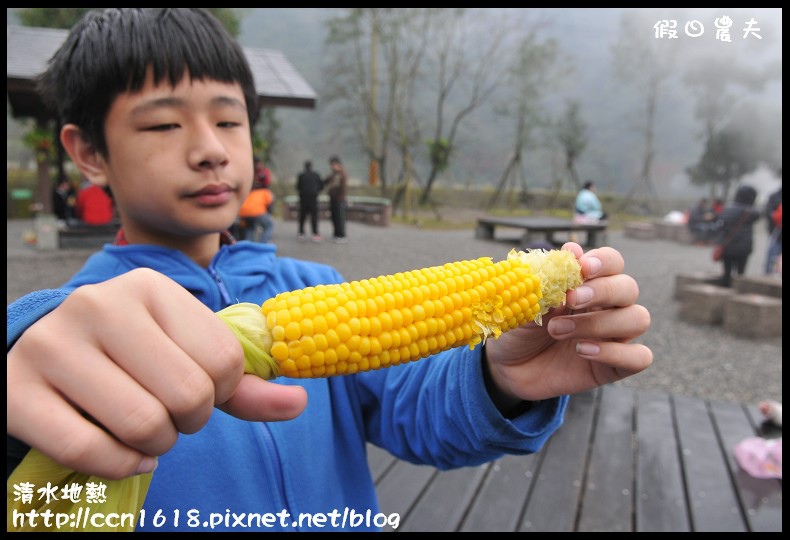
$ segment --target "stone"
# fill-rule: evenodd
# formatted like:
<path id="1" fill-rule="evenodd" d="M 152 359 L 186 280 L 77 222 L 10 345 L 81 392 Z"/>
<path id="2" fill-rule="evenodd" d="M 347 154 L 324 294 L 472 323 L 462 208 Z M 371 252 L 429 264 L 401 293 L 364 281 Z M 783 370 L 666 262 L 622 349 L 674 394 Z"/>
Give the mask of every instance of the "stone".
<path id="1" fill-rule="evenodd" d="M 754 276 L 733 276 L 733 286 L 739 294 L 757 294 L 782 299 L 782 281 L 781 276 L 768 275 Z"/>
<path id="2" fill-rule="evenodd" d="M 633 221 L 634 222 L 626 222 L 624 229 L 624 234 L 626 237 L 640 239 L 655 239 L 657 236 L 656 228 L 654 223 Z"/>
<path id="3" fill-rule="evenodd" d="M 679 310 L 679 318 L 685 321 L 700 324 L 720 325 L 723 323 L 725 307 L 735 295 L 734 289 L 707 284 L 694 284 L 683 287 L 681 303 Z"/>
<path id="4" fill-rule="evenodd" d="M 782 300 L 764 295 L 750 293 L 733 295 L 725 305 L 723 315 L 723 325 L 725 330 L 736 336 L 753 339 L 760 339 L 782 337 Z"/>
<path id="5" fill-rule="evenodd" d="M 674 300 L 683 300 L 683 290 L 686 286 L 696 284 L 706 284 L 715 285 L 721 276 L 719 274 L 709 272 L 700 271 L 696 272 L 678 273 L 675 277 Z"/>

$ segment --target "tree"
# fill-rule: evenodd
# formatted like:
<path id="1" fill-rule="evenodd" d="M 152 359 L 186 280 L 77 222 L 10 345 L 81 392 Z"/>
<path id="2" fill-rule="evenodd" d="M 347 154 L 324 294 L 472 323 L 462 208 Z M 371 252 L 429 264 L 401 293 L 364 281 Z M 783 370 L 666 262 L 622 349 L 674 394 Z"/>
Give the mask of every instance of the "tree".
<path id="1" fill-rule="evenodd" d="M 561 76 L 567 73 L 559 59 L 559 51 L 556 41 L 552 40 L 541 41 L 536 32 L 541 26 L 537 25 L 532 27 L 520 42 L 508 72 L 506 83 L 508 90 L 506 103 L 501 106 L 500 114 L 515 121 L 514 147 L 512 157 L 505 170 L 496 189 L 488 203 L 489 208 L 493 207 L 505 186 L 511 181 L 511 188 L 514 189 L 514 177 L 519 177 L 522 190 L 522 202 L 527 200 L 527 184 L 522 165 L 522 154 L 524 149 L 531 141 L 530 135 L 533 130 L 548 126 L 551 122 L 542 113 L 541 101 L 546 91 L 554 86 Z"/>
<path id="2" fill-rule="evenodd" d="M 17 8 L 17 14 L 23 26 L 50 28 L 66 29 L 70 28 L 80 20 L 84 14 L 96 8 Z"/>
<path id="3" fill-rule="evenodd" d="M 80 20 L 87 11 L 104 8 L 18 8 L 17 15 L 24 26 L 37 27 L 66 29 L 70 28 Z M 220 20 L 225 27 L 233 36 L 238 37 L 240 30 L 240 8 L 204 8 Z"/>
<path id="4" fill-rule="evenodd" d="M 641 206 L 648 212 L 653 211 L 653 201 L 655 197 L 652 178 L 652 168 L 655 155 L 655 126 L 662 87 L 673 72 L 673 49 L 658 39 L 645 39 L 644 28 L 650 28 L 655 22 L 652 14 L 640 12 L 627 12 L 621 17 L 619 38 L 612 48 L 618 78 L 626 85 L 634 86 L 641 94 L 643 101 L 643 123 L 642 127 L 643 151 L 639 175 L 623 201 L 623 206 L 633 202 L 642 191 Z"/>
<path id="5" fill-rule="evenodd" d="M 506 25 L 470 33 L 467 27 L 467 13 L 464 9 L 446 8 L 348 8 L 342 15 L 330 20 L 328 44 L 331 56 L 326 73 L 325 101 L 338 107 L 346 125 L 369 159 L 377 164 L 381 180 L 382 192 L 386 193 L 389 173 L 387 163 L 390 152 L 397 151 L 401 158 L 396 200 L 417 176 L 414 156 L 425 155 L 429 168 L 420 203 L 427 203 L 432 185 L 438 175 L 450 165 L 457 133 L 463 120 L 483 103 L 499 85 L 505 72 L 499 49 L 507 33 Z M 432 133 L 426 142 L 419 143 L 422 132 Z M 371 57 L 371 49 L 379 52 Z"/>
<path id="6" fill-rule="evenodd" d="M 415 95 L 423 59 L 430 42 L 428 30 L 435 12 L 431 9 L 417 9 L 410 12 L 395 13 L 383 18 L 381 28 L 380 47 L 386 93 L 389 97 L 386 127 L 392 132 L 388 135 L 382 134 L 382 149 L 391 139 L 393 149 L 399 156 L 397 183 L 394 190 L 393 203 L 393 212 L 401 211 L 403 218 L 408 220 L 411 207 L 411 186 L 418 178 L 415 167 L 414 157 L 417 152 L 420 139 L 421 127 L 419 116 L 415 111 Z"/>
<path id="7" fill-rule="evenodd" d="M 44 214 L 52 214 L 52 184 L 50 176 L 50 167 L 59 163 L 53 163 L 55 157 L 63 153 L 61 145 L 55 145 L 55 134 L 50 122 L 42 118 L 37 118 L 34 125 L 23 138 L 24 145 L 33 151 L 37 166 L 37 178 L 35 194 L 35 209 Z"/>
<path id="8" fill-rule="evenodd" d="M 469 19 L 465 9 L 438 9 L 432 30 L 431 64 L 428 71 L 435 75 L 435 95 L 433 135 L 427 142 L 429 149 L 429 171 L 426 177 L 426 184 L 420 197 L 420 205 L 429 203 L 431 189 L 439 174 L 449 166 L 449 159 L 453 154 L 456 137 L 463 122 L 471 113 L 483 105 L 500 85 L 507 73 L 508 60 L 496 61 L 504 56 L 502 46 L 513 27 L 504 23 L 492 29 L 470 32 L 467 25 Z M 455 107 L 449 107 L 451 97 L 455 97 Z"/>
<path id="9" fill-rule="evenodd" d="M 687 169 L 689 175 L 693 184 L 700 185 L 709 184 L 713 186 L 711 192 L 715 194 L 715 187 L 719 188 L 722 200 L 727 200 L 730 187 L 735 184 L 744 176 L 755 171 L 759 163 L 758 156 L 750 137 L 730 124 L 727 128 L 713 135 L 707 142 L 705 150 L 697 164 Z"/>
<path id="10" fill-rule="evenodd" d="M 588 144 L 588 140 L 585 134 L 587 127 L 580 115 L 580 105 L 578 101 L 573 100 L 567 102 L 565 113 L 555 127 L 557 140 L 563 150 L 564 158 L 565 168 L 570 178 L 573 182 L 574 191 L 578 191 L 581 187 L 581 182 L 576 167 L 576 163 L 579 158 Z M 558 190 L 562 187 L 560 183 Z"/>
<path id="11" fill-rule="evenodd" d="M 407 133 L 404 129 L 409 113 L 411 96 L 427 42 L 427 26 L 434 10 L 417 8 L 346 8 L 340 15 L 329 19 L 327 44 L 329 57 L 325 74 L 324 100 L 339 110 L 342 125 L 359 145 L 375 169 L 383 195 L 388 191 L 388 159 L 394 143 L 396 147 L 402 144 L 403 140 L 393 141 Z"/>
<path id="12" fill-rule="evenodd" d="M 276 169 L 273 158 L 279 145 L 279 139 L 278 132 L 281 125 L 276 117 L 274 108 L 263 108 L 260 113 L 255 128 L 255 133 L 253 139 L 253 150 L 256 156 L 261 157 L 265 163 L 271 167 Z"/>
<path id="13" fill-rule="evenodd" d="M 686 169 L 693 185 L 709 186 L 711 198 L 727 199 L 731 187 L 744 176 L 754 172 L 762 163 L 775 171 L 781 171 L 781 137 L 782 129 L 781 112 L 766 107 L 759 101 L 744 103 L 729 113 L 729 119 L 706 140 L 705 148 L 696 164 Z"/>
<path id="14" fill-rule="evenodd" d="M 699 164 L 691 169 L 695 171 L 692 183 L 709 185 L 711 198 L 725 198 L 730 185 L 713 174 L 701 174 L 707 159 L 714 159 L 710 155 L 727 143 L 721 139 L 734 137 L 734 126 L 738 125 L 739 140 L 748 144 L 749 149 L 755 153 L 757 159 L 775 170 L 781 161 L 781 150 L 777 151 L 776 141 L 781 139 L 781 119 L 778 126 L 770 119 L 776 112 L 767 114 L 745 101 L 748 96 L 763 91 L 769 82 L 781 79 L 781 65 L 767 64 L 761 67 L 757 55 L 750 55 L 746 62 L 736 53 L 723 57 L 712 48 L 702 50 L 687 60 L 687 67 L 684 71 L 683 80 L 694 98 L 694 112 L 702 127 L 700 135 L 705 144 L 705 152 Z M 724 190 L 725 197 L 717 196 L 717 190 Z M 723 126 L 727 126 L 727 131 L 722 131 Z"/>

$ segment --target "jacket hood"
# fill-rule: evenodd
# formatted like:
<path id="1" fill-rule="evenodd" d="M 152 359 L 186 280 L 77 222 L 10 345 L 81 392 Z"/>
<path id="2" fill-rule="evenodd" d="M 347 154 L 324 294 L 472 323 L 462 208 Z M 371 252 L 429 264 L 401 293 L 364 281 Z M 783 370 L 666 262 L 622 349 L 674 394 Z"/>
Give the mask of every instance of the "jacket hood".
<path id="1" fill-rule="evenodd" d="M 181 252 L 159 246 L 143 245 L 114 246 L 108 244 L 99 252 L 90 257 L 81 271 L 74 276 L 64 287 L 71 288 L 86 284 L 100 282 L 135 268 L 150 268 L 169 276 L 182 285 L 205 304 L 215 311 L 237 302 L 261 303 L 267 298 L 280 292 L 302 288 L 305 283 L 334 283 L 343 281 L 338 272 L 329 266 L 276 256 L 276 249 L 274 245 L 243 241 L 231 245 L 223 246 L 206 269 L 202 268 Z"/>

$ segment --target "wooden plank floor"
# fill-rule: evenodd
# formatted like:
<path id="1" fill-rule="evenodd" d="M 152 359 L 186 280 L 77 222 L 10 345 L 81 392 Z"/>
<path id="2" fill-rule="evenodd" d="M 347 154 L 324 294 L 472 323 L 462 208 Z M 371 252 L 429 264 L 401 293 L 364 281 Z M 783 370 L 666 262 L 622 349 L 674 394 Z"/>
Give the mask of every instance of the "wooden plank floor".
<path id="1" fill-rule="evenodd" d="M 741 439 L 756 435 L 781 438 L 781 430 L 762 427 L 756 405 L 712 401 L 648 390 L 636 390 L 620 385 L 611 385 L 572 397 L 564 424 L 537 455 L 511 456 L 477 467 L 446 471 L 397 460 L 379 448 L 369 445 L 369 459 L 383 513 L 400 515 L 398 531 L 544 531 L 555 532 L 620 531 L 707 532 L 711 531 L 782 532 L 782 480 L 753 478 L 741 470 L 734 458 L 733 448 Z"/>

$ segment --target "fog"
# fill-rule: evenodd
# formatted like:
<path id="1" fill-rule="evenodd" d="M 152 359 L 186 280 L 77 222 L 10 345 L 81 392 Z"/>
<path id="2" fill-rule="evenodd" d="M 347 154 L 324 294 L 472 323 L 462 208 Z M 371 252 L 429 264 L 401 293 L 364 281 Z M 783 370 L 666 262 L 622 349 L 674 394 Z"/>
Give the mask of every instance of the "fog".
<path id="1" fill-rule="evenodd" d="M 685 79 L 691 76 L 720 82 L 716 94 L 727 111 L 717 119 L 717 129 L 729 122 L 740 127 L 771 161 L 743 179 L 757 187 L 761 201 L 781 183 L 774 170 L 782 164 L 782 8 L 471 8 L 467 13 L 472 31 L 484 34 L 465 43 L 471 53 L 484 45 L 486 28 L 497 30 L 497 24 L 516 25 L 512 40 L 532 30 L 542 39 L 555 39 L 571 72 L 542 95 L 538 108 L 544 116 L 557 119 L 569 100 L 578 100 L 588 143 L 576 165 L 580 177 L 593 179 L 601 192 L 625 193 L 637 184 L 645 154 L 646 90 L 640 83 L 641 70 L 626 79 L 620 78 L 613 50 L 626 32 L 636 39 L 635 44 L 672 63 L 657 87 L 652 149 L 654 154 L 650 171 L 652 195 L 695 198 L 708 190 L 691 185 L 685 170 L 697 162 L 704 150 L 705 124 L 697 114 L 699 100 Z M 244 8 L 239 41 L 247 47 L 279 49 L 319 94 L 316 109 L 278 108 L 279 138 L 271 163 L 277 177 L 288 180 L 298 173 L 305 159 L 312 159 L 320 173 L 326 169 L 326 159 L 332 154 L 342 155 L 354 181 L 366 182 L 368 161 L 354 137 L 340 128 L 343 120 L 325 98 L 328 20 L 342 14 L 341 8 Z M 497 112 L 512 98 L 504 88 L 462 122 L 450 168 L 437 179 L 438 186 L 497 185 L 513 154 L 513 121 Z M 558 176 L 564 176 L 562 152 L 547 134 L 535 129 L 523 153 L 523 174 L 529 189 L 549 188 Z M 22 145 L 11 141 L 19 136 L 19 127 L 11 119 L 7 128 L 9 161 Z M 676 39 L 657 37 L 656 24 L 675 20 Z M 717 39 L 716 21 L 730 22 L 730 42 Z M 417 167 L 424 173 L 427 167 L 425 156 L 417 156 Z M 15 23 L 11 10 L 7 10 L 9 23 Z"/>
<path id="2" fill-rule="evenodd" d="M 644 45 L 671 59 L 672 67 L 658 89 L 654 130 L 653 192 L 658 196 L 694 196 L 706 190 L 691 185 L 684 169 L 696 163 L 704 149 L 704 124 L 695 115 L 695 97 L 683 79 L 689 72 L 717 66 L 732 73 L 718 73 L 723 82 L 721 92 L 733 104 L 724 122 L 739 114 L 751 125 L 745 127 L 781 164 L 782 52 L 782 10 L 778 8 L 701 8 L 679 9 L 625 8 L 473 8 L 468 15 L 482 26 L 498 20 L 523 21 L 524 29 L 540 24 L 540 36 L 556 39 L 574 71 L 544 97 L 543 108 L 547 114 L 558 114 L 568 100 L 579 100 L 589 142 L 577 165 L 581 177 L 594 179 L 601 191 L 622 192 L 630 188 L 640 172 L 645 145 L 644 90 L 617 77 L 612 48 L 621 37 L 623 16 L 629 16 L 640 26 L 630 29 L 644 40 Z M 338 120 L 321 97 L 325 83 L 321 64 L 327 60 L 325 45 L 327 18 L 338 15 L 334 8 L 264 8 L 247 10 L 240 39 L 246 46 L 281 49 L 319 94 L 318 107 L 311 111 L 282 109 L 276 114 L 282 123 L 282 139 L 274 160 L 281 176 L 294 175 L 307 157 L 320 164 L 324 157 L 337 153 L 345 156 L 353 175 L 364 177 L 368 166 L 356 142 L 337 133 Z M 499 95 L 468 118 L 456 142 L 458 149 L 453 165 L 439 180 L 439 185 L 496 184 L 512 155 L 512 125 L 492 111 L 505 97 Z M 558 172 L 558 153 L 537 140 L 523 152 L 524 171 L 529 187 L 547 187 Z M 779 182 L 772 170 L 764 166 L 744 180 L 754 183 L 762 196 Z M 657 39 L 654 25 L 663 20 L 676 21 L 677 39 Z M 729 43 L 716 38 L 715 20 L 727 16 L 731 21 Z M 747 26 L 756 31 L 743 38 Z"/>

